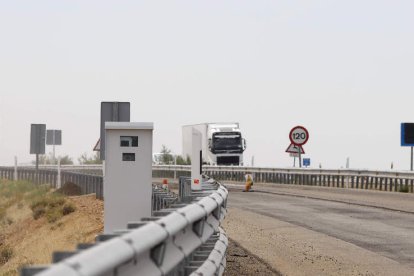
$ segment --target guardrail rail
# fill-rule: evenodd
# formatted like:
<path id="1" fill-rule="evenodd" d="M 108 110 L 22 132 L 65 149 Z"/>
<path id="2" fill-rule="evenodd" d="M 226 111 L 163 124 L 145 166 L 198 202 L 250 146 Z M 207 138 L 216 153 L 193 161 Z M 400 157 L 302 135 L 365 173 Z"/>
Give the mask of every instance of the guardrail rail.
<path id="1" fill-rule="evenodd" d="M 219 223 L 225 218 L 228 192 L 225 187 L 213 179 L 205 179 L 202 183 L 203 191 L 193 191 L 186 189 L 180 191 L 180 197 L 157 185 L 153 186 L 153 209 L 152 216 L 138 221 L 131 221 L 125 227 L 112 233 L 99 235 L 94 244 L 79 244 L 76 251 L 70 252 L 54 252 L 52 259 L 54 264 L 50 266 L 35 266 L 23 268 L 21 272 L 21 276 L 41 275 L 39 276 L 58 275 L 66 276 L 105 275 L 123 276 L 128 275 L 223 275 L 226 264 L 226 252 L 229 241 Z M 189 179 L 184 177 L 180 179 L 183 186 L 189 184 Z"/>

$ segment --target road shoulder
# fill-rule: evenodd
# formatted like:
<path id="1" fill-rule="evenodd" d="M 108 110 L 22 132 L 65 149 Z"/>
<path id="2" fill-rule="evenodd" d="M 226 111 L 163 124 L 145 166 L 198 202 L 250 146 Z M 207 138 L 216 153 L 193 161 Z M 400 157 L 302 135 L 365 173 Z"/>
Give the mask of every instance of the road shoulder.
<path id="1" fill-rule="evenodd" d="M 223 225 L 229 237 L 253 254 L 261 259 L 283 275 L 414 275 L 414 271 L 407 268 L 397 262 L 344 241 L 272 218 L 236 208 L 229 208 L 228 217 L 224 220 Z"/>
<path id="2" fill-rule="evenodd" d="M 339 188 L 311 186 L 284 184 L 269 184 L 255 183 L 252 189 L 261 192 L 266 192 L 281 195 L 305 197 L 316 199 L 327 200 L 364 206 L 368 206 L 409 213 L 414 213 L 414 194 L 401 193 L 395 192 L 390 192 L 367 190 Z M 243 184 L 232 182 L 234 183 L 225 182 L 226 187 L 231 191 L 233 189 L 240 190 L 244 188 Z"/>

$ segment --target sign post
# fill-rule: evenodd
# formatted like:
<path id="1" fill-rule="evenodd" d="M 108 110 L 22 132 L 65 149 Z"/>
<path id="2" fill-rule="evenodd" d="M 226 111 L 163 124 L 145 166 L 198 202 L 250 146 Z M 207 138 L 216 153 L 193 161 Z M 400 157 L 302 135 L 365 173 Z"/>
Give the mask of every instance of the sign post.
<path id="1" fill-rule="evenodd" d="M 31 124 L 31 131 L 30 150 L 30 154 L 36 154 L 36 171 L 38 171 L 39 155 L 40 154 L 45 154 L 45 148 L 46 124 Z"/>
<path id="2" fill-rule="evenodd" d="M 202 136 L 201 132 L 200 132 L 194 128 L 192 130 L 192 144 L 191 167 L 191 190 L 201 190 L 202 188 Z"/>
<path id="3" fill-rule="evenodd" d="M 46 137 L 46 145 L 53 145 L 53 164 L 55 164 L 56 163 L 55 148 L 56 145 L 61 145 L 62 143 L 62 131 L 60 130 L 47 130 Z"/>
<path id="4" fill-rule="evenodd" d="M 410 147 L 411 147 L 410 169 L 412 171 L 413 171 L 413 167 L 414 149 L 413 150 L 414 144 L 414 123 L 401 123 L 401 146 Z"/>
<path id="5" fill-rule="evenodd" d="M 100 158 L 102 161 L 105 160 L 105 122 L 130 122 L 130 102 L 101 102 L 101 111 L 100 134 Z"/>
<path id="6" fill-rule="evenodd" d="M 302 165 L 302 155 L 304 152 L 302 146 L 307 143 L 307 142 L 309 138 L 309 133 L 306 128 L 305 128 L 301 126 L 296 126 L 290 131 L 289 138 L 291 142 L 291 144 L 287 150 L 285 152 L 298 153 L 299 159 L 299 166 L 301 169 Z M 292 151 L 296 148 L 297 148 L 297 152 Z"/>

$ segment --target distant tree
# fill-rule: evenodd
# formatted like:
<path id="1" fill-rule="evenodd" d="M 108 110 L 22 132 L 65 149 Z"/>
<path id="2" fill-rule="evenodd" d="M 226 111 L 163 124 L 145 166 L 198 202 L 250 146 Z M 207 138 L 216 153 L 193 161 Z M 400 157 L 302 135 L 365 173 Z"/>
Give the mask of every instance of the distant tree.
<path id="1" fill-rule="evenodd" d="M 171 150 L 169 149 L 164 145 L 162 145 L 162 148 L 160 152 L 161 154 L 160 163 L 165 165 L 172 164 L 173 164 L 174 160 L 174 158 L 172 154 L 171 155 Z"/>
<path id="2" fill-rule="evenodd" d="M 90 158 L 86 152 L 82 154 L 78 159 L 79 164 L 84 165 L 102 164 L 102 160 L 100 160 L 100 157 L 98 152 L 97 152 L 92 156 Z"/>
<path id="3" fill-rule="evenodd" d="M 60 156 L 56 157 L 56 160 L 53 159 L 53 153 L 49 153 L 44 155 L 39 155 L 39 164 L 42 165 L 50 165 L 57 164 L 57 161 L 60 157 L 61 161 L 61 165 L 73 165 L 73 161 L 72 158 L 67 155 L 63 156 Z M 36 160 L 35 160 L 31 162 L 33 163 L 31 164 L 36 164 Z"/>
<path id="4" fill-rule="evenodd" d="M 72 159 L 72 158 L 67 155 L 63 156 L 59 156 L 58 158 L 60 158 L 60 164 L 63 165 L 73 165 L 74 163 Z"/>
<path id="5" fill-rule="evenodd" d="M 190 165 L 191 163 L 191 161 L 188 155 L 186 159 L 185 159 L 180 155 L 179 154 L 176 158 L 176 164 L 179 165 Z"/>
<path id="6" fill-rule="evenodd" d="M 186 165 L 186 161 L 184 159 L 181 155 L 178 155 L 176 158 L 176 165 Z"/>

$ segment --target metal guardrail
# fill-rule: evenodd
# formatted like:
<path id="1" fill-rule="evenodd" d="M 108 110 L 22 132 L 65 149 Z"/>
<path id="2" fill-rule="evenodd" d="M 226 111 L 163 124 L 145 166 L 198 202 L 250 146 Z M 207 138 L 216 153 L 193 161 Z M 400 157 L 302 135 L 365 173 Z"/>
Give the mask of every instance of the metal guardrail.
<path id="1" fill-rule="evenodd" d="M 225 256 L 228 244 L 227 236 L 219 226 L 226 214 L 226 208 L 228 192 L 224 186 L 214 180 L 210 179 L 202 182 L 203 190 L 189 193 L 187 189 L 183 194 L 193 199 L 189 203 L 181 201 L 181 197 L 176 201 L 168 201 L 168 206 L 166 205 L 154 212 L 152 217 L 143 219 L 138 222 L 130 222 L 122 229 L 113 233 L 98 236 L 96 244 L 80 244 L 75 252 L 55 252 L 53 258 L 55 264 L 48 267 L 43 266 L 24 268 L 21 272 L 22 276 L 38 275 L 42 276 L 55 275 L 69 276 L 102 275 L 168 275 L 172 276 L 181 275 L 223 275 L 226 263 Z M 155 197 L 162 198 L 172 198 L 171 194 L 157 186 L 155 189 L 160 191 Z"/>
<path id="2" fill-rule="evenodd" d="M 103 199 L 103 177 L 99 175 L 85 173 L 85 171 L 75 172 L 68 170 L 57 171 L 56 166 L 53 167 L 42 168 L 36 171 L 34 167 L 18 167 L 16 171 L 14 167 L 0 167 L 0 179 L 17 180 L 26 180 L 32 182 L 37 185 L 42 185 L 44 184 L 49 185 L 53 188 L 60 188 L 68 183 L 72 183 L 78 186 L 80 190 L 80 194 L 88 194 L 95 193 L 97 198 Z"/>
<path id="3" fill-rule="evenodd" d="M 285 184 L 319 186 L 343 188 L 366 189 L 385 191 L 401 191 L 414 193 L 414 173 L 405 171 L 386 171 L 364 170 L 356 170 L 342 169 L 338 170 L 322 169 L 289 169 L 271 168 L 249 167 L 209 166 L 203 166 L 203 173 L 211 177 L 220 181 L 227 181 L 244 182 L 246 173 L 254 174 L 254 181 L 260 183 L 266 183 Z M 190 166 L 153 166 L 153 174 L 172 178 L 173 173 L 178 171 L 183 173 L 190 170 Z"/>
<path id="4" fill-rule="evenodd" d="M 387 171 L 342 169 L 308 169 L 252 167 L 226 166 L 203 166 L 203 172 L 211 177 L 221 181 L 229 181 L 244 182 L 244 176 L 247 172 L 254 174 L 254 180 L 258 183 L 269 183 L 320 186 L 361 189 L 369 189 L 385 191 L 397 191 L 414 192 L 414 173 L 407 171 Z M 175 178 L 190 176 L 190 166 L 158 165 L 153 165 L 153 177 L 158 178 Z M 85 166 L 62 166 L 62 171 L 84 171 L 97 173 L 102 172 L 102 165 L 87 165 Z M 43 168 L 51 169 L 56 168 L 56 166 L 40 166 Z"/>

